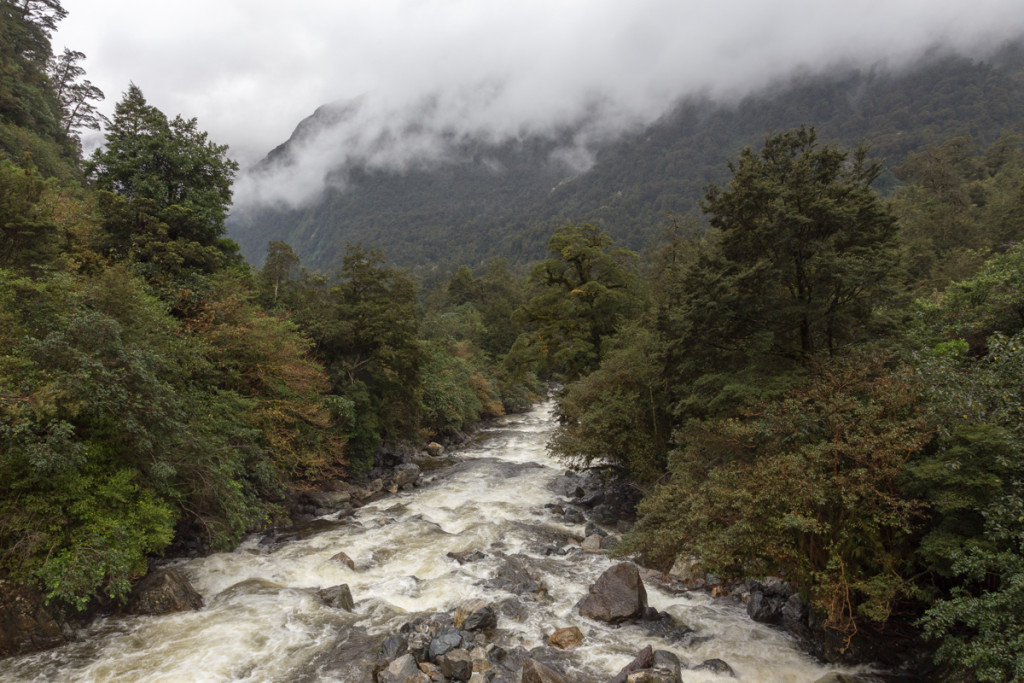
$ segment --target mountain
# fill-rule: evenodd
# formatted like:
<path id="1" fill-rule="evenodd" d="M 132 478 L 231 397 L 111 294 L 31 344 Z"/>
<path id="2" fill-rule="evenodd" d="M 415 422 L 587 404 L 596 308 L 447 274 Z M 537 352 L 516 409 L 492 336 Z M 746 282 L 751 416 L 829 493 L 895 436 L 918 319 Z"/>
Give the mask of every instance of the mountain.
<path id="1" fill-rule="evenodd" d="M 984 60 L 937 51 L 898 71 L 880 66 L 799 76 L 771 84 L 735 103 L 721 103 L 698 97 L 687 98 L 651 125 L 581 145 L 590 120 L 552 132 L 497 139 L 445 130 L 430 141 L 430 152 L 390 166 L 381 152 L 388 145 L 425 145 L 414 111 L 401 124 L 385 125 L 366 135 L 359 134 L 361 101 L 325 106 L 299 125 L 291 138 L 272 152 L 252 171 L 253 177 L 300 174 L 313 141 L 347 126 L 347 138 L 335 139 L 333 150 L 360 147 L 362 155 L 348 154 L 330 165 L 328 188 L 299 206 L 238 206 L 228 225 L 249 261 L 259 263 L 270 240 L 288 241 L 307 265 L 328 272 L 338 265 L 349 242 L 382 248 L 392 262 L 416 268 L 444 267 L 461 262 L 475 265 L 499 256 L 523 263 L 543 256 L 550 232 L 565 222 L 597 223 L 623 245 L 639 250 L 674 217 L 693 212 L 706 183 L 728 181 L 727 161 L 746 145 L 758 145 L 766 133 L 808 124 L 816 127 L 822 140 L 849 148 L 863 141 L 886 168 L 878 187 L 883 192 L 897 183 L 892 171 L 908 153 L 966 134 L 987 145 L 1006 132 L 1024 132 L 1024 41 L 1005 46 Z"/>

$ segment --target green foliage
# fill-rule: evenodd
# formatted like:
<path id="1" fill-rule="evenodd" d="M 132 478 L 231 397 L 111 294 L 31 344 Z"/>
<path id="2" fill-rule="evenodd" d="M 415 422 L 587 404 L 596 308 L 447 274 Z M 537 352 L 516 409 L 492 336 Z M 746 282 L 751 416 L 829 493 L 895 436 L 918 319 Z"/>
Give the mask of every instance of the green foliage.
<path id="1" fill-rule="evenodd" d="M 702 207 L 716 233 L 688 279 L 693 288 L 689 314 L 694 330 L 714 353 L 761 360 L 766 356 L 798 360 L 823 351 L 833 353 L 844 344 L 863 338 L 878 297 L 886 295 L 884 286 L 895 265 L 895 219 L 886 210 L 869 185 L 880 173 L 877 165 L 866 164 L 866 148 L 858 148 L 853 156 L 829 146 L 819 147 L 814 129 L 803 128 L 767 138 L 759 154 L 747 147 L 730 167 L 734 176 L 726 188 L 709 185 Z"/>
<path id="2" fill-rule="evenodd" d="M 158 109 L 148 104 L 139 88 L 132 84 L 116 107 L 114 117 L 107 133 L 107 147 L 96 151 L 86 170 L 100 191 L 100 208 L 107 236 L 99 248 L 102 253 L 137 263 L 136 270 L 162 291 L 177 313 L 187 318 L 195 302 L 189 300 L 203 286 L 195 280 L 199 275 L 213 272 L 238 262 L 237 245 L 223 237 L 225 218 L 231 202 L 231 186 L 238 164 L 226 157 L 227 147 L 209 141 L 206 133 L 198 129 L 196 120 L 169 119 Z"/>
<path id="3" fill-rule="evenodd" d="M 529 277 L 536 293 L 523 307 L 518 315 L 536 330 L 528 334 L 524 342 L 535 347 L 543 361 L 543 370 L 567 380 L 573 380 L 596 368 L 600 360 L 602 341 L 614 332 L 621 321 L 636 312 L 635 278 L 636 274 L 636 254 L 615 246 L 607 235 L 592 225 L 567 225 L 556 231 L 549 242 L 548 249 L 553 256 L 535 266 Z"/>
<path id="4" fill-rule="evenodd" d="M 42 266 L 53 259 L 57 252 L 58 242 L 57 228 L 46 210 L 44 196 L 51 188 L 32 167 L 22 169 L 8 161 L 0 159 L 0 268 L 15 268 L 26 269 Z"/>
<path id="5" fill-rule="evenodd" d="M 640 523 L 627 537 L 623 552 L 642 551 L 648 561 L 667 568 L 681 553 L 696 554 L 707 569 L 724 578 L 783 573 L 810 595 L 812 605 L 826 615 L 826 625 L 851 637 L 864 622 L 885 623 L 898 601 L 910 592 L 908 554 L 914 523 L 923 503 L 900 493 L 897 485 L 907 460 L 918 456 L 932 437 L 921 410 L 917 387 L 905 369 L 893 372 L 868 352 L 830 358 L 815 366 L 811 378 L 776 401 L 752 405 L 744 416 L 688 422 L 677 437 L 681 448 L 672 455 L 671 479 L 642 502 Z"/>
<path id="6" fill-rule="evenodd" d="M 614 465 L 628 479 L 639 482 L 651 482 L 663 474 L 671 422 L 666 410 L 664 379 L 663 341 L 639 326 L 625 328 L 615 340 L 621 345 L 608 351 L 599 368 L 568 387 L 558 403 L 559 425 L 549 445 L 550 451 L 576 465 L 593 466 Z"/>
<path id="7" fill-rule="evenodd" d="M 954 588 L 949 599 L 936 601 L 922 621 L 925 636 L 939 641 L 938 660 L 950 664 L 961 673 L 969 672 L 976 681 L 1007 682 L 1024 679 L 1024 589 L 1024 492 L 1018 482 L 1013 492 L 995 501 L 986 508 L 984 537 L 988 544 L 951 553 L 953 572 L 967 584 Z"/>
<path id="8" fill-rule="evenodd" d="M 926 295 L 954 281 L 970 278 L 991 252 L 1002 250 L 1019 241 L 1024 233 L 1024 152 L 1021 136 L 1006 134 L 983 151 L 972 137 L 961 137 L 910 155 L 896 172 L 909 183 L 895 192 L 892 205 L 900 220 L 905 277 L 911 285 Z"/>

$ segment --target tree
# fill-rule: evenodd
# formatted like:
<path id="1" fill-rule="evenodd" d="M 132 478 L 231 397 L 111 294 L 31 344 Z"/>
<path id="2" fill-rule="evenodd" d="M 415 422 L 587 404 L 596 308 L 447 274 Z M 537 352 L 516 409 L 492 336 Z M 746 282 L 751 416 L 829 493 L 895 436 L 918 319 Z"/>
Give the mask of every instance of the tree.
<path id="1" fill-rule="evenodd" d="M 814 129 L 802 128 L 767 138 L 760 154 L 745 148 L 736 162 L 728 164 L 734 176 L 726 188 L 710 185 L 701 205 L 715 231 L 710 247 L 698 264 L 690 281 L 696 288 L 691 303 L 691 319 L 703 345 L 728 354 L 753 352 L 799 361 L 822 351 L 832 354 L 841 346 L 862 337 L 875 315 L 875 306 L 896 264 L 895 221 L 871 188 L 871 182 L 879 175 L 879 165 L 866 163 L 867 149 L 859 146 L 852 155 L 829 146 L 819 147 Z"/>
<path id="2" fill-rule="evenodd" d="M 108 130 L 106 147 L 96 151 L 86 169 L 98 188 L 120 197 L 131 212 L 141 216 L 132 224 L 119 229 L 146 229 L 143 216 L 155 218 L 167 226 L 167 239 L 194 242 L 201 246 L 226 246 L 219 243 L 225 231 L 224 223 L 231 201 L 231 184 L 239 166 L 226 156 L 227 146 L 210 142 L 206 133 L 199 130 L 196 119 L 185 120 L 180 115 L 170 120 L 158 109 L 148 104 L 139 88 L 133 83 L 116 107 L 114 117 Z"/>
<path id="3" fill-rule="evenodd" d="M 624 552 L 642 551 L 648 561 L 667 568 L 682 553 L 697 555 L 707 570 L 728 579 L 782 573 L 810 596 L 812 606 L 826 617 L 824 624 L 850 637 L 865 623 L 885 624 L 899 601 L 911 593 L 913 532 L 924 502 L 902 493 L 898 485 L 908 460 L 919 456 L 932 437 L 915 380 L 906 367 L 893 370 L 871 350 L 846 356 L 827 357 L 813 367 L 810 379 L 776 400 L 753 404 L 741 416 L 689 422 L 679 435 L 681 447 L 672 454 L 671 478 L 640 504 L 641 521 L 626 540 Z"/>
<path id="4" fill-rule="evenodd" d="M 69 137 L 73 134 L 78 135 L 82 129 L 100 130 L 104 118 L 93 103 L 104 99 L 104 93 L 88 80 L 82 78 L 85 74 L 85 69 L 78 64 L 86 57 L 84 53 L 66 48 L 61 56 L 51 62 L 48 69 L 50 78 L 56 91 L 61 110 L 61 121 L 65 135 Z"/>
<path id="5" fill-rule="evenodd" d="M 622 319 L 635 311 L 630 309 L 635 301 L 636 253 L 615 246 L 609 236 L 592 225 L 567 225 L 558 229 L 549 241 L 548 249 L 552 257 L 538 264 L 531 273 L 530 280 L 537 292 L 521 310 L 522 317 L 537 328 L 525 338 L 527 343 L 539 349 L 548 370 L 568 380 L 575 379 L 596 368 L 600 360 L 602 340 L 613 333 Z"/>

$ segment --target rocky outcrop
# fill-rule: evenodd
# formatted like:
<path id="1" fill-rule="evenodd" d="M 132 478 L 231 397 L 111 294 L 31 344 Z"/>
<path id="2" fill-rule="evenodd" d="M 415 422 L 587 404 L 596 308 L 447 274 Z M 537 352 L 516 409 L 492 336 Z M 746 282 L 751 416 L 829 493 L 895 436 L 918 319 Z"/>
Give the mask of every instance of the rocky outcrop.
<path id="1" fill-rule="evenodd" d="M 0 580 L 0 657 L 24 654 L 59 646 L 65 643 L 60 626 L 45 604 L 44 596 L 36 590 L 7 581 Z"/>
<path id="2" fill-rule="evenodd" d="M 200 609 L 203 605 L 203 600 L 200 594 L 195 590 L 181 571 L 175 567 L 170 567 L 151 572 L 134 586 L 128 597 L 124 611 L 136 615 L 159 615 L 175 612 Z"/>
<path id="3" fill-rule="evenodd" d="M 647 612 L 647 595 L 636 565 L 625 562 L 613 566 L 604 572 L 595 584 L 591 586 L 579 609 L 581 616 L 614 624 L 629 620 L 642 618 Z"/>

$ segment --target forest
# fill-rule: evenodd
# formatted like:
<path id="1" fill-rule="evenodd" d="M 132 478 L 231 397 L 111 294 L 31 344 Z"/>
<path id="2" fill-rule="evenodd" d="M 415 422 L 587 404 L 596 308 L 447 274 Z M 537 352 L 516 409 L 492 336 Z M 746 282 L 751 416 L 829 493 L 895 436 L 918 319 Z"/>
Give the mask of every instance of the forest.
<path id="1" fill-rule="evenodd" d="M 1008 681 L 1024 678 L 1024 212 L 1024 138 L 1008 130 L 994 142 L 952 136 L 883 169 L 864 147 L 822 143 L 811 120 L 741 149 L 726 166 L 725 180 L 704 186 L 698 216 L 671 221 L 643 253 L 627 249 L 597 225 L 570 221 L 547 236 L 547 256 L 523 270 L 502 260 L 454 268 L 438 287 L 424 288 L 376 248 L 349 244 L 331 273 L 307 269 L 291 245 L 272 240 L 258 269 L 248 265 L 224 229 L 238 167 L 193 119 L 173 118 L 148 103 L 140 86 L 128 85 L 105 127 L 107 145 L 85 159 L 77 134 L 103 123 L 94 105 L 103 95 L 86 79 L 82 53 L 52 54 L 49 36 L 65 12 L 56 0 L 0 5 L 0 579 L 40 588 L 48 601 L 74 611 L 122 600 L 152 558 L 172 554 L 185 538 L 202 538 L 207 550 L 229 549 L 253 531 L 284 522 L 284 493 L 366 473 L 382 449 L 423 444 L 529 405 L 556 382 L 559 425 L 549 448 L 570 464 L 628 480 L 644 491 L 636 525 L 617 552 L 666 571 L 682 555 L 726 581 L 781 575 L 798 587 L 842 649 L 863 638 L 913 631 L 949 680 Z M 877 180 L 886 172 L 896 179 L 882 196 Z"/>

